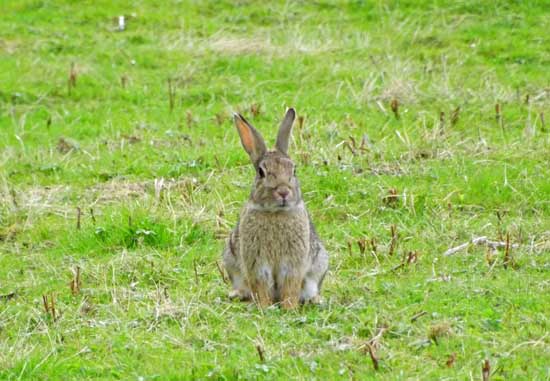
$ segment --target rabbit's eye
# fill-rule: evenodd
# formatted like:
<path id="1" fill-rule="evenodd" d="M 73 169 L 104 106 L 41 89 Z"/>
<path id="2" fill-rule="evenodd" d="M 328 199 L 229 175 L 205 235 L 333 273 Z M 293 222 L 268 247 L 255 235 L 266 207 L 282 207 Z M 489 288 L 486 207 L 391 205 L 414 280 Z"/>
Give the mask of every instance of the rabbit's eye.
<path id="1" fill-rule="evenodd" d="M 258 169 L 258 173 L 261 178 L 264 178 L 265 176 L 265 172 L 260 166 Z"/>

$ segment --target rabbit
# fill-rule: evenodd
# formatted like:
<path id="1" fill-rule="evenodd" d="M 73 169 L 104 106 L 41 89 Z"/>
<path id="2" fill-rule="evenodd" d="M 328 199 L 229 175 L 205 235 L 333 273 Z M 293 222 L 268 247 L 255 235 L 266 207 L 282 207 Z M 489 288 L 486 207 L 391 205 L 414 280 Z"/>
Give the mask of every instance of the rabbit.
<path id="1" fill-rule="evenodd" d="M 223 252 L 223 262 L 232 284 L 231 298 L 255 301 L 262 309 L 278 302 L 284 309 L 292 309 L 303 303 L 320 303 L 320 291 L 328 266 L 328 254 L 318 236 L 304 204 L 295 170 L 295 165 L 287 154 L 292 126 L 296 116 L 295 109 L 289 108 L 280 126 L 274 150 L 268 150 L 261 135 L 242 115 L 235 113 L 234 120 L 242 145 L 250 158 L 256 174 L 249 199 L 243 208 L 236 226 L 230 234 Z"/>

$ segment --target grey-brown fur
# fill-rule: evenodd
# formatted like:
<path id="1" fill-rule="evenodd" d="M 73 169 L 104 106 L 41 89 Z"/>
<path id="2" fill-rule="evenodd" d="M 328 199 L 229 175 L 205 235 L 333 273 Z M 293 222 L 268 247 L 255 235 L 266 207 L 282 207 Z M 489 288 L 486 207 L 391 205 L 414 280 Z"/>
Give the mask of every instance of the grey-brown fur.
<path id="1" fill-rule="evenodd" d="M 321 286 L 328 267 L 328 256 L 314 228 L 302 199 L 299 184 L 294 173 L 294 164 L 287 154 L 288 141 L 295 114 L 294 109 L 289 109 L 280 127 L 275 151 L 267 151 L 262 136 L 242 116 L 235 114 L 235 121 L 243 146 L 249 155 L 256 171 L 256 177 L 249 200 L 244 207 L 237 225 L 231 233 L 223 254 L 224 265 L 232 282 L 233 289 L 229 296 L 245 299 L 253 299 L 263 307 L 279 301 L 284 308 L 293 308 L 300 302 L 318 302 Z"/>

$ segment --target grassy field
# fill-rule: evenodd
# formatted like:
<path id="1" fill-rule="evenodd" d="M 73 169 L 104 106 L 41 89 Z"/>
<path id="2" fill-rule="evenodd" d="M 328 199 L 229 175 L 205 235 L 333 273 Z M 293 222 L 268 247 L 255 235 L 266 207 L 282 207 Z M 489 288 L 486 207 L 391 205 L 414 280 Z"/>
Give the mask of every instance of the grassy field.
<path id="1" fill-rule="evenodd" d="M 276 2 L 246 1 L 96 1 L 2 0 L 0 12 L 0 380 L 81 380 L 278 379 L 481 380 L 483 362 L 488 359 L 490 380 L 550 380 L 550 21 L 547 1 Z M 230 117 L 235 109 L 247 117 L 272 142 L 286 106 L 295 106 L 302 121 L 296 125 L 291 150 L 309 209 L 331 256 L 331 268 L 324 285 L 323 304 L 290 312 L 231 301 L 218 265 L 225 238 L 236 221 L 254 175 Z M 474 244 L 448 257 L 445 251 L 480 236 L 510 244 L 495 250 Z M 125 30 L 118 31 L 118 16 L 125 15 Z"/>

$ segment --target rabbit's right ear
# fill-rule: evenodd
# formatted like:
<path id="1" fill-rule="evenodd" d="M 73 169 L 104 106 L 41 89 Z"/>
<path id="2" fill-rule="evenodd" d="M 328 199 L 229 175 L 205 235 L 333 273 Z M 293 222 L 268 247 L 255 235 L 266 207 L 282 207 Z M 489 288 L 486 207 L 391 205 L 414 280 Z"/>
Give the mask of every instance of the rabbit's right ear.
<path id="1" fill-rule="evenodd" d="M 253 164 L 257 166 L 259 161 L 264 155 L 267 150 L 264 140 L 260 134 L 253 126 L 249 124 L 243 116 L 237 113 L 234 113 L 234 121 L 238 131 L 242 145 L 245 150 L 249 155 Z"/>

